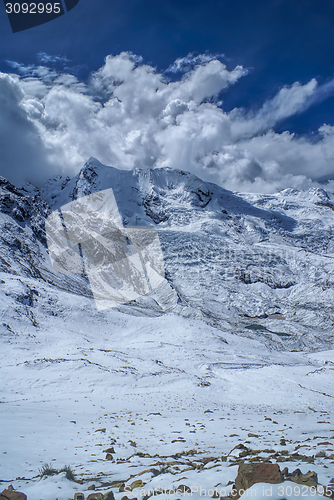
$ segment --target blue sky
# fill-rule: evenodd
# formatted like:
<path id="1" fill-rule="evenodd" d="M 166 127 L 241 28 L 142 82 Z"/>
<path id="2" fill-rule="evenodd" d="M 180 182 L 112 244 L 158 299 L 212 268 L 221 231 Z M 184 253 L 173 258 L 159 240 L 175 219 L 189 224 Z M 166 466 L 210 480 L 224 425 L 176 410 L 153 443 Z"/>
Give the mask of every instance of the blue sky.
<path id="1" fill-rule="evenodd" d="M 45 25 L 12 35 L 4 8 L 0 9 L 0 70 L 8 70 L 5 60 L 9 59 L 28 64 L 37 63 L 37 53 L 42 52 L 56 56 L 66 56 L 77 74 L 83 78 L 102 65 L 106 55 L 129 51 L 142 56 L 145 62 L 151 63 L 160 70 L 166 69 L 176 58 L 186 56 L 189 52 L 224 54 L 228 68 L 238 64 L 250 69 L 248 77 L 239 83 L 237 91 L 225 96 L 225 109 L 240 106 L 258 105 L 280 87 L 298 81 L 305 83 L 314 76 L 321 83 L 334 77 L 334 2 L 329 0 L 162 0 L 80 0 L 79 4 L 68 14 Z M 334 97 L 332 97 L 309 110 L 302 115 L 279 126 L 303 133 L 312 131 L 324 123 L 333 124 Z"/>
<path id="2" fill-rule="evenodd" d="M 22 74 L 22 67 L 36 67 L 44 65 L 59 73 L 69 73 L 86 85 L 90 74 L 102 67 L 106 56 L 110 54 L 115 56 L 125 51 L 141 56 L 143 63 L 153 66 L 158 73 L 163 73 L 177 59 L 188 55 L 213 54 L 230 71 L 240 64 L 246 73 L 237 83 L 220 93 L 218 106 L 228 113 L 236 109 L 243 109 L 246 114 L 254 114 L 277 95 L 281 89 L 298 83 L 304 87 L 313 79 L 317 80 L 318 90 L 310 99 L 294 113 L 283 113 L 281 118 L 274 121 L 267 127 L 279 134 L 286 131 L 315 142 L 319 140 L 318 128 L 325 124 L 334 126 L 334 2 L 330 0 L 143 0 L 80 0 L 79 4 L 69 13 L 51 22 L 29 30 L 12 34 L 4 7 L 0 6 L 0 72 Z M 183 76 L 169 72 L 164 74 L 171 80 L 179 80 Z M 334 179 L 334 174 L 324 169 L 322 180 Z"/>

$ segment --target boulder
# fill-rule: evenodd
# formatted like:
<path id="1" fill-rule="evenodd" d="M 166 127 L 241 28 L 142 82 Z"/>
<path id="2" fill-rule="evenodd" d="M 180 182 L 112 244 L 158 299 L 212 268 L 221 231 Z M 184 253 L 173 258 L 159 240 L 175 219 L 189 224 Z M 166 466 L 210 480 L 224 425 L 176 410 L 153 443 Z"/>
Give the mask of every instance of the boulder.
<path id="1" fill-rule="evenodd" d="M 100 492 L 96 492 L 91 494 L 87 497 L 87 500 L 103 500 L 103 494 Z"/>
<path id="2" fill-rule="evenodd" d="M 108 453 L 113 454 L 111 453 L 115 454 L 115 451 L 113 446 L 109 448 L 108 448 L 102 451 L 105 453 Z"/>
<path id="3" fill-rule="evenodd" d="M 12 490 L 6 489 L 2 491 L 2 492 L 0 495 L 0 500 L 27 500 L 27 496 L 25 494 Z"/>
<path id="4" fill-rule="evenodd" d="M 286 466 L 281 472 L 278 464 L 266 463 L 244 463 L 239 465 L 238 472 L 232 494 L 233 498 L 238 499 L 242 493 L 256 483 L 265 483 L 278 484 L 284 481 L 290 481 L 304 486 L 315 487 L 318 485 L 318 478 L 315 471 L 308 471 L 305 475 L 298 468 L 290 474 Z"/>
<path id="5" fill-rule="evenodd" d="M 266 463 L 250 463 L 246 464 L 244 463 L 239 465 L 238 472 L 235 482 L 235 486 L 233 490 L 233 498 L 239 498 L 243 492 L 249 488 L 256 483 L 266 483 L 277 484 L 283 482 L 283 477 L 280 470 L 278 464 Z"/>
<path id="6" fill-rule="evenodd" d="M 189 486 L 182 484 L 181 484 L 177 487 L 176 492 L 179 493 L 187 493 L 185 492 L 189 493 L 191 492 L 191 488 Z"/>
<path id="7" fill-rule="evenodd" d="M 74 494 L 74 500 L 84 500 L 84 498 L 85 498 L 83 493 L 79 492 L 78 492 Z"/>
<path id="8" fill-rule="evenodd" d="M 108 492 L 103 495 L 103 500 L 115 500 L 114 493 L 111 491 Z"/>
<path id="9" fill-rule="evenodd" d="M 284 478 L 284 480 L 288 480 L 294 482 L 298 484 L 307 486 L 312 487 L 316 487 L 318 484 L 318 478 L 317 473 L 313 471 L 309 471 L 305 474 L 304 474 L 299 470 L 301 469 L 297 469 L 291 473 L 289 473 L 287 468 L 283 469 L 282 474 Z"/>
<path id="10" fill-rule="evenodd" d="M 332 485 L 328 485 L 330 486 L 325 487 L 324 495 L 325 497 L 333 499 L 334 497 L 334 486 Z"/>
<path id="11" fill-rule="evenodd" d="M 133 489 L 140 488 L 144 486 L 144 484 L 142 480 L 137 480 L 133 482 L 132 481 L 131 485 L 128 486 L 128 490 L 131 490 L 132 492 Z"/>

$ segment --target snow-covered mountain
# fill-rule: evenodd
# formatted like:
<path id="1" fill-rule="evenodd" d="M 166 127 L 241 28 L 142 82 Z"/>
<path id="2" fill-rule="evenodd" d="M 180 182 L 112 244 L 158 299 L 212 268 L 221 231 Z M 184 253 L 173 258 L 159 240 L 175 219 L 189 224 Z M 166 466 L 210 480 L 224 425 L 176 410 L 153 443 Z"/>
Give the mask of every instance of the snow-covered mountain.
<path id="1" fill-rule="evenodd" d="M 154 302 L 149 297 L 120 309 L 131 314 L 162 314 L 168 310 L 183 316 L 201 319 L 219 329 L 258 339 L 279 349 L 299 349 L 314 350 L 331 346 L 333 339 L 334 312 L 333 305 L 334 263 L 334 195 L 318 189 L 305 192 L 286 190 L 274 195 L 244 195 L 230 192 L 213 184 L 203 182 L 192 174 L 168 169 L 124 171 L 104 166 L 92 158 L 74 179 L 59 177 L 52 179 L 39 191 L 27 185 L 20 190 L 3 180 L 1 201 L 2 233 L 1 255 L 2 269 L 11 279 L 16 276 L 35 280 L 36 293 L 27 291 L 13 301 L 29 305 L 29 315 L 38 316 L 38 290 L 45 282 L 52 286 L 78 295 L 91 296 L 89 285 L 83 276 L 58 273 L 52 269 L 47 253 L 44 223 L 49 213 L 76 199 L 112 187 L 124 226 L 150 226 L 157 229 L 164 257 L 167 285 L 161 293 L 167 295 Z"/>
<path id="2" fill-rule="evenodd" d="M 133 440 L 142 452 L 158 450 L 166 456 L 198 446 L 213 453 L 225 454 L 242 438 L 234 428 L 258 426 L 255 431 L 261 432 L 258 412 L 288 411 L 280 434 L 286 435 L 283 427 L 296 410 L 304 412 L 310 424 L 319 410 L 324 415 L 332 406 L 334 316 L 333 295 L 334 273 L 334 194 L 318 189 L 306 192 L 289 189 L 270 195 L 233 193 L 185 172 L 166 168 L 127 171 L 105 166 L 92 158 L 74 179 L 58 177 L 49 180 L 41 190 L 27 184 L 19 188 L 0 178 L 0 315 L 3 389 L 0 414 L 4 452 L 0 477 L 3 481 L 36 476 L 40 462 L 49 462 L 54 458 L 73 464 L 77 473 L 91 478 L 91 473 L 108 475 L 109 462 L 92 447 L 101 444 L 106 448 L 111 436 L 118 434 L 119 456 L 129 456 Z M 150 294 L 112 309 L 97 311 L 86 273 L 64 274 L 53 269 L 47 248 L 45 222 L 50 213 L 77 199 L 109 188 L 113 191 L 124 226 L 146 226 L 155 228 L 159 236 L 165 267 L 165 282 Z M 181 410 L 207 425 L 214 411 L 223 413 L 225 432 L 219 432 L 220 420 L 202 439 L 191 433 L 181 440 L 172 440 Z M 86 435 L 92 432 L 89 424 L 107 426 L 107 435 L 97 444 Z M 159 413 L 168 417 L 170 429 L 155 425 L 151 416 Z M 127 422 L 127 414 L 137 424 L 140 419 L 144 427 L 136 434 Z M 291 444 L 305 427 L 296 424 L 291 433 Z M 50 498 L 36 489 L 29 500 Z M 240 408 L 233 423 L 225 413 Z M 329 418 L 321 433 L 330 433 L 331 425 Z M 71 420 L 81 425 L 73 434 Z M 119 474 L 129 476 L 123 464 Z M 246 414 L 252 423 L 245 424 Z"/>

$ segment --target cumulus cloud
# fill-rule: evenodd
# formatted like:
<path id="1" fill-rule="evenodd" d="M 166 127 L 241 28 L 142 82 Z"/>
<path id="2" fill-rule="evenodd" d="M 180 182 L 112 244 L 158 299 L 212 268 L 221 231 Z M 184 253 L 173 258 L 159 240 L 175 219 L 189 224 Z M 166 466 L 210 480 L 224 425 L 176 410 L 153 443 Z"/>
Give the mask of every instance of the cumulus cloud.
<path id="1" fill-rule="evenodd" d="M 286 132 L 279 134 L 272 130 L 275 125 L 286 118 L 303 112 L 310 106 L 334 92 L 334 83 L 328 82 L 320 87 L 314 79 L 304 85 L 297 83 L 283 88 L 256 111 L 237 108 L 227 113 L 211 99 L 225 91 L 235 91 L 230 88 L 248 73 L 239 65 L 230 71 L 221 61 L 210 56 L 188 56 L 175 62 L 172 70 L 185 73 L 178 81 L 170 81 L 136 56 L 125 52 L 115 56 L 108 56 L 103 66 L 91 76 L 88 83 L 79 82 L 72 74 L 60 73 L 44 66 L 12 66 L 18 74 L 8 75 L 0 74 L 0 124 L 1 142 L 0 173 L 16 183 L 26 179 L 39 185 L 55 173 L 75 175 L 89 157 L 94 156 L 107 165 L 112 165 L 121 169 L 169 167 L 191 171 L 202 178 L 237 191 L 271 192 L 288 187 L 307 189 L 325 181 L 329 190 L 334 190 L 334 127 L 325 125 L 319 129 L 317 142 Z"/>

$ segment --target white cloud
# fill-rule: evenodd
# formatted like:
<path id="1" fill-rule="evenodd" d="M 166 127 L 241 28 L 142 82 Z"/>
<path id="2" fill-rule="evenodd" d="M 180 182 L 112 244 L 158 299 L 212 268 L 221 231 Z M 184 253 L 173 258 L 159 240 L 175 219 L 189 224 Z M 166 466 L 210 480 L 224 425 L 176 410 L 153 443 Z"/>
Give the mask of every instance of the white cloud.
<path id="1" fill-rule="evenodd" d="M 214 54 L 216 55 L 208 54 L 200 54 L 196 55 L 191 53 L 186 56 L 182 58 L 177 58 L 173 64 L 168 67 L 165 73 L 185 73 L 190 71 L 197 67 L 197 66 L 206 64 L 210 61 L 225 58 L 224 54 Z"/>
<path id="2" fill-rule="evenodd" d="M 244 114 L 238 109 L 233 110 L 230 115 L 232 122 L 232 128 L 233 136 L 236 140 L 241 137 L 252 137 L 258 134 L 263 133 L 274 126 L 279 122 L 289 117 L 300 113 L 306 110 L 309 106 L 317 93 L 317 81 L 313 79 L 305 85 L 301 85 L 298 81 L 289 87 L 284 87 L 271 99 L 265 102 L 261 109 L 257 113 L 251 112 Z"/>
<path id="3" fill-rule="evenodd" d="M 34 121 L 30 119 L 25 108 L 21 105 L 24 99 L 24 93 L 18 81 L 9 75 L 0 73 L 0 174 L 8 179 L 18 183 L 22 183 L 27 179 L 32 181 L 38 183 L 57 173 L 58 167 L 58 163 L 53 163 L 46 145 L 43 138 L 39 136 L 38 129 Z M 34 102 L 34 106 L 38 106 L 38 102 Z"/>
<path id="4" fill-rule="evenodd" d="M 43 66 L 25 67 L 12 65 L 22 76 L 0 74 L 0 110 L 7 120 L 0 120 L 2 152 L 0 159 L 0 174 L 18 183 L 24 178 L 36 183 L 55 173 L 74 175 L 89 157 L 94 156 L 103 163 L 123 169 L 166 166 L 188 170 L 205 179 L 238 191 L 269 192 L 288 187 L 306 189 L 334 176 L 334 127 L 325 125 L 319 129 L 319 140 L 314 142 L 287 132 L 280 134 L 271 131 L 275 124 L 290 116 L 300 113 L 332 91 L 334 87 L 330 82 L 320 87 L 314 79 L 304 85 L 297 82 L 291 86 L 283 88 L 257 111 L 235 109 L 228 113 L 213 103 L 207 100 L 234 85 L 246 72 L 240 65 L 229 71 L 222 62 L 209 56 L 196 57 L 192 65 L 190 55 L 186 62 L 178 61 L 175 66 L 191 68 L 179 81 L 170 82 L 150 66 L 143 64 L 141 59 L 126 52 L 116 56 L 108 56 L 103 67 L 93 74 L 88 84 L 81 83 L 72 75 L 59 73 Z M 334 190 L 334 180 L 328 187 Z"/>
<path id="5" fill-rule="evenodd" d="M 52 63 L 65 63 L 69 62 L 68 58 L 65 56 L 50 55 L 44 52 L 41 52 L 37 54 L 38 60 L 42 62 L 43 63 L 49 64 Z"/>

